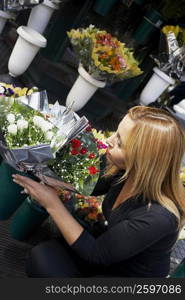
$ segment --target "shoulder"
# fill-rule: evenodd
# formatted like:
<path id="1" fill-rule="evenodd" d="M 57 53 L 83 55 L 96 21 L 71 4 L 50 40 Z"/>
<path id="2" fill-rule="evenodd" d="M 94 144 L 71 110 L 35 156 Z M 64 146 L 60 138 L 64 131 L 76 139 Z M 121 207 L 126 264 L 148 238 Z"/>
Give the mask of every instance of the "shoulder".
<path id="1" fill-rule="evenodd" d="M 149 208 L 146 204 L 130 212 L 129 217 L 129 219 L 136 220 L 136 219 L 146 223 L 155 225 L 156 226 L 166 228 L 177 229 L 178 225 L 178 221 L 176 216 L 166 208 L 161 205 L 157 203 L 152 203 L 152 204 Z"/>

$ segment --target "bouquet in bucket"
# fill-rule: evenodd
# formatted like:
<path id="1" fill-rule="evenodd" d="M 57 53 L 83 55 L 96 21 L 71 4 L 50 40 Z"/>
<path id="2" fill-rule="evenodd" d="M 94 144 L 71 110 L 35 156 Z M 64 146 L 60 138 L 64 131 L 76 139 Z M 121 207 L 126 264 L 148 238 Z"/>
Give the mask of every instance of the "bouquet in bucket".
<path id="1" fill-rule="evenodd" d="M 78 57 L 80 62 L 88 73 L 95 79 L 104 81 L 108 81 L 112 82 L 129 78 L 137 76 L 141 74 L 142 72 L 138 66 L 138 63 L 135 59 L 131 50 L 126 48 L 125 44 L 121 42 L 115 37 L 110 34 L 104 30 L 100 30 L 93 25 L 91 25 L 85 29 L 83 28 L 77 29 L 73 29 L 67 33 L 75 52 Z"/>

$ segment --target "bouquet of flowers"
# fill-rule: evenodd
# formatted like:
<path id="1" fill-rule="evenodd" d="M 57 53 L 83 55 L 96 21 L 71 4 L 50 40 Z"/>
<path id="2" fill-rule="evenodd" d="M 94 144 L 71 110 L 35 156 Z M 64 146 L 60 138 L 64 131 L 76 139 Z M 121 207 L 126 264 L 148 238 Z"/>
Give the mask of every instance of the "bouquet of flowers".
<path id="1" fill-rule="evenodd" d="M 92 226 L 96 223 L 100 223 L 104 221 L 104 218 L 101 207 L 103 199 L 103 196 L 89 196 L 92 192 L 99 174 L 99 161 L 97 160 L 99 152 L 101 161 L 101 155 L 105 154 L 107 147 L 106 140 L 112 133 L 108 131 L 98 131 L 90 126 L 88 126 L 84 132 L 79 136 L 76 139 L 72 140 L 68 146 L 66 146 L 65 155 L 68 159 L 63 161 L 61 159 L 59 166 L 62 164 L 62 168 L 60 171 L 65 181 L 71 180 L 76 183 L 78 191 L 82 194 L 76 193 L 72 193 L 66 190 L 59 190 L 59 195 L 61 199 L 65 204 L 71 212 L 83 225 L 88 225 Z M 89 143 L 91 145 L 91 149 L 87 148 Z"/>
<path id="2" fill-rule="evenodd" d="M 50 159 L 55 160 L 56 152 L 87 127 L 88 122 L 85 117 L 80 118 L 75 117 L 73 113 L 64 108 L 63 113 L 62 114 L 60 105 L 56 104 L 52 108 L 47 110 L 47 105 L 43 102 L 41 97 L 35 99 L 34 93 L 26 97 L 15 98 L 0 97 L 0 126 L 1 130 L 0 141 L 0 152 L 4 160 L 5 160 L 13 167 L 18 170 L 27 172 L 30 171 L 44 182 L 49 184 L 70 188 L 61 182 L 63 180 L 48 168 L 48 163 Z M 32 98 L 40 103 L 34 103 L 34 106 L 39 108 L 39 110 L 34 109 L 28 105 L 33 103 Z M 71 190 L 75 190 L 75 188 L 70 185 Z M 24 102 L 28 99 L 27 106 Z"/>
<path id="3" fill-rule="evenodd" d="M 89 195 L 91 194 L 93 190 L 99 176 L 99 154 L 98 150 L 99 145 L 99 141 L 95 139 L 91 131 L 90 126 L 87 129 L 74 139 L 73 139 L 65 146 L 61 150 L 57 152 L 55 159 L 49 163 L 49 168 L 56 174 L 66 182 L 71 183 L 80 194 Z"/>
<path id="4" fill-rule="evenodd" d="M 92 25 L 91 25 L 85 29 L 81 28 L 76 30 L 74 29 L 67 33 L 73 46 L 74 50 L 79 58 L 80 62 L 89 74 L 94 78 L 98 80 L 107 81 L 112 81 L 121 80 L 139 75 L 142 73 L 139 67 L 138 68 L 138 63 L 135 59 L 131 50 L 125 47 L 125 44 L 120 42 L 117 38 L 108 33 L 104 30 L 100 30 Z"/>

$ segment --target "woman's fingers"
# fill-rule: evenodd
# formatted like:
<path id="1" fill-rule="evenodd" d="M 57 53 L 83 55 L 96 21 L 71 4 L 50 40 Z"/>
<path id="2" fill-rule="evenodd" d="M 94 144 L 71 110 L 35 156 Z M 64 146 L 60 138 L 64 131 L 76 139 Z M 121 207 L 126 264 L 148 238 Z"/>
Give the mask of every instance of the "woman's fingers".
<path id="1" fill-rule="evenodd" d="M 38 183 L 36 182 L 31 179 L 24 176 L 19 175 L 17 174 L 13 174 L 12 177 L 13 177 L 13 181 L 22 186 L 25 187 L 29 186 L 32 187 L 36 184 Z"/>

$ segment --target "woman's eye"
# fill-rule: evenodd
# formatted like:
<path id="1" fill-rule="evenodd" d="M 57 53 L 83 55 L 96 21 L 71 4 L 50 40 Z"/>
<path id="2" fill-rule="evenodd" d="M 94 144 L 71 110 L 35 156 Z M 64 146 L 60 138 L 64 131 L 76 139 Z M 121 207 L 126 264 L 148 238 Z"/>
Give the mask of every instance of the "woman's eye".
<path id="1" fill-rule="evenodd" d="M 119 138 L 117 138 L 117 143 L 118 147 L 121 147 L 121 142 Z"/>

